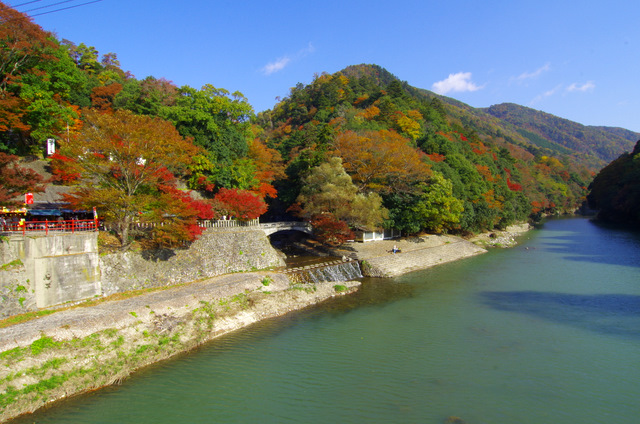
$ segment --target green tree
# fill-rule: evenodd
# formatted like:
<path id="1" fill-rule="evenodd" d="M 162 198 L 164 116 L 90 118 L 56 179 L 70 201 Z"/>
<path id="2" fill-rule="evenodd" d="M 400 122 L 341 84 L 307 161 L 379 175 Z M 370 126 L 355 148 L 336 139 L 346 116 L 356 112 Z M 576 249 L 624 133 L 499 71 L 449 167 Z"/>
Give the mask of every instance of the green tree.
<path id="1" fill-rule="evenodd" d="M 114 100 L 114 107 L 130 110 L 136 114 L 156 116 L 160 114 L 162 108 L 175 105 L 179 94 L 179 90 L 172 82 L 162 78 L 157 78 L 150 76 L 140 81 L 133 78 L 128 79 L 124 82 L 122 91 L 118 94 Z"/>
<path id="2" fill-rule="evenodd" d="M 202 147 L 213 155 L 214 163 L 231 164 L 234 160 L 246 156 L 248 152 L 248 142 L 252 135 L 249 121 L 253 114 L 252 108 L 245 97 L 241 93 L 237 92 L 230 94 L 226 89 L 218 89 L 211 85 L 205 85 L 200 91 L 187 86 L 181 87 L 175 103 L 161 108 L 158 115 L 173 123 L 183 137 L 191 137 L 196 145 Z"/>
<path id="3" fill-rule="evenodd" d="M 596 175 L 590 188 L 591 190 L 588 196 L 589 205 L 593 208 L 598 210 L 598 218 L 607 221 L 640 225 L 640 140 L 631 153 L 622 155 L 604 168 Z"/>
<path id="4" fill-rule="evenodd" d="M 463 202 L 453 196 L 452 183 L 439 173 L 434 172 L 427 182 L 418 183 L 412 193 L 398 193 L 390 197 L 393 206 L 390 211 L 391 220 L 386 225 L 396 228 L 401 229 L 409 233 L 416 233 L 423 231 L 438 233 L 450 231 L 458 227 L 463 211 Z"/>
<path id="5" fill-rule="evenodd" d="M 371 230 L 381 227 L 384 220 L 387 216 L 387 212 L 382 205 L 382 199 L 375 193 L 361 194 L 353 183 L 350 176 L 345 172 L 340 158 L 334 157 L 327 162 L 313 168 L 310 173 L 304 180 L 301 192 L 297 199 L 302 208 L 302 215 L 309 219 L 321 214 L 330 213 L 337 219 L 345 222 L 352 228 Z"/>

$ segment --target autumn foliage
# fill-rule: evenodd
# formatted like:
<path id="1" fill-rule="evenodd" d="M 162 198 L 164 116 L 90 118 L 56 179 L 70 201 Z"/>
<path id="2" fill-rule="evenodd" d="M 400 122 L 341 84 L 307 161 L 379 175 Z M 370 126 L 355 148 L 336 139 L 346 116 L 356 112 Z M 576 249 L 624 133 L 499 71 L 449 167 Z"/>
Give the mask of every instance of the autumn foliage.
<path id="1" fill-rule="evenodd" d="M 314 230 L 314 237 L 323 243 L 332 246 L 339 246 L 345 243 L 346 241 L 354 239 L 354 233 L 345 222 L 338 219 L 331 213 L 323 213 L 315 215 L 311 218 L 310 222 Z"/>
<path id="2" fill-rule="evenodd" d="M 267 211 L 267 206 L 264 200 L 247 190 L 231 189 L 221 188 L 214 198 L 214 203 L 219 215 L 223 215 L 242 220 L 249 220 L 256 219 Z"/>
<path id="3" fill-rule="evenodd" d="M 337 135 L 334 142 L 334 154 L 342 158 L 344 168 L 351 177 L 356 185 L 362 190 L 366 188 L 382 192 L 400 188 L 416 181 L 425 180 L 430 174 L 430 168 L 422 159 L 425 154 L 410 146 L 409 141 L 396 132 L 388 130 L 368 131 L 361 133 L 349 131 Z"/>
<path id="4" fill-rule="evenodd" d="M 194 232 L 189 232 L 186 228 L 195 224 L 198 213 L 182 193 L 175 189 L 176 179 L 175 174 L 184 173 L 199 150 L 189 142 L 181 137 L 170 123 L 157 118 L 135 115 L 127 111 L 109 113 L 87 110 L 84 114 L 85 124 L 69 143 L 62 143 L 61 153 L 52 160 L 52 167 L 59 171 L 63 169 L 62 178 L 78 177 L 79 186 L 75 192 L 65 197 L 75 208 L 90 208 L 96 206 L 120 237 L 123 247 L 127 247 L 129 243 L 129 232 L 131 224 L 137 220 L 141 222 L 164 223 L 167 228 L 161 244 L 169 244 L 166 238 L 170 227 L 173 235 L 172 243 L 191 240 Z"/>
<path id="5" fill-rule="evenodd" d="M 21 201 L 14 199 L 18 196 L 27 192 L 37 192 L 43 190 L 42 182 L 42 177 L 33 170 L 22 167 L 18 164 L 18 157 L 0 152 L 0 206 L 13 206 L 22 203 Z"/>
<path id="6" fill-rule="evenodd" d="M 206 84 L 200 89 L 176 85 L 167 79 L 150 77 L 140 80 L 121 69 L 115 53 L 106 53 L 101 60 L 95 47 L 62 40 L 43 30 L 28 17 L 0 1 L 0 151 L 24 155 L 41 154 L 43 140 L 54 137 L 61 149 L 49 161 L 57 182 L 77 187 L 68 199 L 74 207 L 96 207 L 119 236 L 125 248 L 133 235 L 159 246 L 178 245 L 197 236 L 196 220 L 220 214 L 248 220 L 265 214 L 267 201 L 272 212 L 268 219 L 279 218 L 296 203 L 301 217 L 315 224 L 320 235 L 329 243 L 337 243 L 347 237 L 345 227 L 353 229 L 395 228 L 409 234 L 424 231 L 479 232 L 544 214 L 574 210 L 585 198 L 594 165 L 575 154 L 574 144 L 557 143 L 537 130 L 544 117 L 538 114 L 536 125 L 509 125 L 480 111 L 410 86 L 377 65 L 354 65 L 334 74 L 321 73 L 309 84 L 297 84 L 284 99 L 256 116 L 244 95 Z M 16 160 L 3 158 L 2 202 L 36 183 L 15 166 Z M 530 113 L 499 105 L 489 108 L 489 114 L 524 119 Z M 138 224 L 165 224 L 143 234 L 129 234 L 128 229 Z M 206 201 L 195 201 L 188 190 L 178 190 L 180 180 Z M 604 147 L 608 154 L 614 154 L 609 143 Z M 580 127 L 571 134 L 582 134 Z"/>

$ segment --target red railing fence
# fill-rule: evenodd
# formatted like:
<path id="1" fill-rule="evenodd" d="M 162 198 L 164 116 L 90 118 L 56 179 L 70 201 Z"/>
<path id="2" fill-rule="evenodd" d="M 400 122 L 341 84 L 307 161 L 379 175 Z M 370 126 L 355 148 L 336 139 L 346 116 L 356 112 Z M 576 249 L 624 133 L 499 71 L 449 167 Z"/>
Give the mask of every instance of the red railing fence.
<path id="1" fill-rule="evenodd" d="M 51 221 L 47 220 L 41 221 L 31 221 L 9 222 L 4 225 L 0 225 L 0 231 L 14 233 L 20 233 L 24 234 L 38 232 L 47 235 L 51 232 L 76 232 L 97 231 L 99 227 L 98 220 L 94 219 L 83 220 L 76 219 L 72 220 L 61 220 Z"/>

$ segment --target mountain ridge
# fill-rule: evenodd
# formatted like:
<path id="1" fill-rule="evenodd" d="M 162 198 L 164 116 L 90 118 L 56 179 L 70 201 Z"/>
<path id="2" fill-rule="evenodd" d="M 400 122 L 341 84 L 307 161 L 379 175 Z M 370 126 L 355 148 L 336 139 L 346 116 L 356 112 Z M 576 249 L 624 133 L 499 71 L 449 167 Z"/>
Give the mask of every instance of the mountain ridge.
<path id="1" fill-rule="evenodd" d="M 449 112 L 458 117 L 462 123 L 484 126 L 491 125 L 498 125 L 503 133 L 510 141 L 534 151 L 539 150 L 541 154 L 553 152 L 564 154 L 585 155 L 592 169 L 599 169 L 622 154 L 631 150 L 640 137 L 639 133 L 620 127 L 598 126 L 585 125 L 546 112 L 509 102 L 502 103 L 482 108 L 476 108 L 453 98 L 437 94 L 426 89 L 414 87 L 401 80 L 384 68 L 377 65 L 362 64 L 349 66 L 338 72 L 348 76 L 360 77 L 365 76 L 372 77 L 380 86 L 387 85 L 394 79 L 400 82 L 405 90 L 427 99 L 439 99 L 449 108 Z M 460 110 L 467 112 L 470 116 L 461 116 Z"/>

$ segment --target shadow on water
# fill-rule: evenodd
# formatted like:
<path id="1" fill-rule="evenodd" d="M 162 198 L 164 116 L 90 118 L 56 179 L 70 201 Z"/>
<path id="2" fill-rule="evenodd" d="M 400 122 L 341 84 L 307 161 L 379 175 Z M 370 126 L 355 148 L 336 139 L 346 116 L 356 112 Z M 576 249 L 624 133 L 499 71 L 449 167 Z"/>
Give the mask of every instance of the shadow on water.
<path id="1" fill-rule="evenodd" d="M 553 322 L 573 326 L 598 333 L 640 339 L 640 296 L 636 295 L 616 294 L 596 294 L 590 295 L 544 292 L 522 291 L 512 292 L 482 292 L 480 296 L 485 304 L 496 310 L 522 313 Z"/>
<path id="2" fill-rule="evenodd" d="M 562 231 L 570 230 L 568 234 L 554 235 L 551 240 L 543 245 L 546 250 L 563 255 L 565 260 L 618 265 L 633 267 L 640 267 L 640 231 L 630 229 L 619 225 L 603 223 L 585 219 L 574 219 L 568 224 L 559 219 L 555 222 L 545 223 L 545 230 L 553 232 L 558 223 L 563 223 L 558 228 Z M 600 243 L 592 243 L 596 238 Z"/>
<path id="3" fill-rule="evenodd" d="M 340 314 L 363 307 L 370 307 L 374 306 L 381 307 L 399 300 L 414 297 L 416 288 L 413 284 L 400 283 L 392 279 L 380 278 L 361 278 L 362 285 L 356 293 L 345 296 L 340 296 L 324 302 L 314 307 L 315 311 L 323 314 L 327 312 L 335 314 Z"/>

